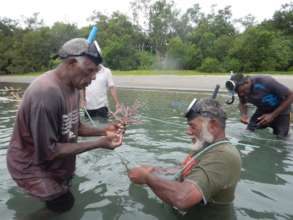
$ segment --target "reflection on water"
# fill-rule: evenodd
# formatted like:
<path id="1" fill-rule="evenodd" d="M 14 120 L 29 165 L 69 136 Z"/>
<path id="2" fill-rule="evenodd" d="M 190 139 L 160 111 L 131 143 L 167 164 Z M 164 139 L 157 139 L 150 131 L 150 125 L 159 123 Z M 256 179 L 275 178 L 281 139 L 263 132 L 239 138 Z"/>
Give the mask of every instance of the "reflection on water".
<path id="1" fill-rule="evenodd" d="M 227 124 L 227 135 L 240 151 L 242 159 L 242 169 L 241 180 L 237 188 L 234 206 L 225 211 L 216 207 L 198 208 L 186 216 L 180 216 L 165 205 L 153 194 L 149 188 L 138 186 L 130 183 L 125 166 L 121 161 L 121 156 L 128 167 L 132 167 L 138 164 L 149 164 L 168 167 L 178 165 L 190 150 L 190 141 L 185 133 L 186 123 L 182 116 L 185 109 L 194 96 L 206 96 L 210 94 L 198 94 L 192 93 L 132 90 L 123 89 L 118 92 L 122 102 L 130 106 L 136 101 L 142 103 L 138 117 L 144 124 L 128 126 L 123 146 L 113 151 L 99 149 L 78 155 L 76 175 L 71 186 L 76 199 L 75 207 L 70 211 L 61 215 L 52 217 L 51 219 L 64 220 L 68 219 L 77 220 L 105 219 L 134 220 L 141 219 L 149 220 L 158 219 L 162 220 L 191 219 L 293 219 L 292 201 L 293 189 L 293 135 L 287 140 L 277 140 L 267 129 L 253 133 L 246 131 L 244 126 L 238 122 L 239 113 L 235 106 L 225 106 L 229 116 Z M 1 219 L 26 219 L 30 220 L 41 219 L 45 220 L 48 213 L 44 212 L 42 203 L 22 192 L 11 179 L 6 168 L 6 151 L 15 118 L 17 102 L 7 99 L 10 93 L 1 91 L 0 96 L 0 208 Z M 224 102 L 224 98 L 220 96 L 220 101 Z M 229 218 L 220 214 L 228 214 Z M 0 90 L 4 87 L 0 85 Z"/>

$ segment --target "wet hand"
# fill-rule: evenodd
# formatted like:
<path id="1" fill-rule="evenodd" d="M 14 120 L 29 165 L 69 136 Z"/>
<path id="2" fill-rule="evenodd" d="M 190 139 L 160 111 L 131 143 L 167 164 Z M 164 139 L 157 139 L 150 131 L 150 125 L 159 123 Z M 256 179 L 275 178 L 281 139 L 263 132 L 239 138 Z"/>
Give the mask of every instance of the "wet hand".
<path id="1" fill-rule="evenodd" d="M 240 122 L 244 124 L 248 124 L 249 123 L 249 119 L 247 115 L 242 115 L 240 119 Z"/>
<path id="2" fill-rule="evenodd" d="M 147 176 L 150 175 L 151 172 L 153 172 L 154 168 L 149 166 L 139 166 L 141 167 L 136 167 L 132 169 L 128 172 L 128 176 L 132 182 L 136 183 L 137 184 L 146 184 Z"/>
<path id="3" fill-rule="evenodd" d="M 256 123 L 260 126 L 264 126 L 270 124 L 274 119 L 273 114 L 269 113 L 270 114 L 265 114 L 257 118 L 257 122 L 259 123 Z"/>
<path id="4" fill-rule="evenodd" d="M 104 128 L 106 135 L 107 136 L 115 134 L 123 134 L 125 130 L 125 128 L 124 124 L 123 124 L 119 122 L 117 123 L 113 123 L 108 125 Z"/>
<path id="5" fill-rule="evenodd" d="M 105 138 L 105 148 L 112 150 L 118 147 L 122 144 L 123 140 L 123 136 L 122 134 L 112 133 L 114 134 L 110 134 L 103 138 Z"/>

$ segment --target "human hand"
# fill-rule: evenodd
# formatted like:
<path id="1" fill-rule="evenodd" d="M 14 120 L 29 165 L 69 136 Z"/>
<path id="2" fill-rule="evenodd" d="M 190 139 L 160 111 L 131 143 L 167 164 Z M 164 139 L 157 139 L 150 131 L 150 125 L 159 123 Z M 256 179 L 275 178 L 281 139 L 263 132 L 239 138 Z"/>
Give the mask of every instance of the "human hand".
<path id="1" fill-rule="evenodd" d="M 242 115 L 240 119 L 240 122 L 244 124 L 248 124 L 249 123 L 249 119 L 247 115 Z"/>
<path id="2" fill-rule="evenodd" d="M 123 139 L 123 135 L 122 134 L 118 134 L 112 133 L 114 134 L 110 134 L 104 137 L 103 137 L 105 142 L 104 145 L 105 148 L 108 149 L 112 150 L 118 147 L 122 144 Z"/>
<path id="3" fill-rule="evenodd" d="M 137 184 L 145 184 L 147 180 L 147 176 L 150 175 L 151 171 L 152 173 L 154 169 L 154 167 L 148 166 L 139 166 L 141 167 L 136 167 L 130 170 L 129 169 L 128 176 L 131 181 Z"/>
<path id="4" fill-rule="evenodd" d="M 107 125 L 104 129 L 106 136 L 112 135 L 115 134 L 123 134 L 125 130 L 125 127 L 123 123 L 119 122 L 115 123 L 111 123 Z"/>
<path id="5" fill-rule="evenodd" d="M 267 113 L 269 114 L 264 114 L 261 116 L 257 118 L 257 124 L 260 126 L 264 126 L 270 124 L 274 119 L 274 117 L 272 113 Z"/>

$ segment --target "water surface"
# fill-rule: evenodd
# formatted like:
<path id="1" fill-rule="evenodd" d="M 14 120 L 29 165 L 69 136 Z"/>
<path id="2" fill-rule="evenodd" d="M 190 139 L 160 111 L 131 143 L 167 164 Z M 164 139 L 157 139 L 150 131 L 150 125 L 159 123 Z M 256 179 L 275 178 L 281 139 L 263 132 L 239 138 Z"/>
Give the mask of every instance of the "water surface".
<path id="1" fill-rule="evenodd" d="M 72 210 L 59 216 L 56 216 L 52 219 L 73 220 L 80 219 L 84 220 L 99 219 L 110 220 L 114 219 L 125 220 L 165 220 L 182 219 L 159 200 L 149 188 L 131 184 L 126 174 L 126 169 L 121 160 L 122 156 L 131 168 L 137 164 L 148 164 L 167 167 L 179 165 L 190 150 L 190 140 L 185 133 L 186 123 L 182 116 L 185 109 L 193 97 L 202 97 L 210 94 L 187 92 L 134 90 L 120 89 L 119 95 L 122 102 L 130 106 L 137 100 L 141 105 L 138 117 L 142 124 L 128 126 L 123 146 L 113 151 L 98 149 L 78 155 L 76 175 L 71 186 L 76 199 L 76 204 Z M 236 191 L 234 206 L 231 214 L 238 219 L 293 219 L 293 147 L 292 136 L 287 140 L 277 140 L 269 129 L 252 133 L 245 130 L 245 126 L 239 123 L 239 114 L 236 103 L 232 106 L 225 106 L 229 118 L 227 122 L 227 135 L 240 151 L 242 159 L 242 165 L 241 179 Z M 26 219 L 33 220 L 37 219 L 43 206 L 39 201 L 25 194 L 22 190 L 18 188 L 11 178 L 6 167 L 6 152 L 16 115 L 17 102 L 6 98 L 11 98 L 11 93 L 3 90 L 4 86 L 12 86 L 16 88 L 25 88 L 21 85 L 0 84 L 0 213 L 1 219 Z M 199 213 L 184 218 L 186 219 L 221 219 L 218 214 L 218 210 L 214 209 L 213 212 Z M 222 103 L 226 97 L 220 97 L 219 99 Z"/>

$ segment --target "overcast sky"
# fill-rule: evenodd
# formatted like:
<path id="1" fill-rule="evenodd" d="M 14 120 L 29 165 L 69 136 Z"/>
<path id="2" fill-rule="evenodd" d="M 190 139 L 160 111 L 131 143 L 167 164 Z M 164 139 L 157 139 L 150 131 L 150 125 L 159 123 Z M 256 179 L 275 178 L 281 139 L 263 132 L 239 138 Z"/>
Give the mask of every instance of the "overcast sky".
<path id="1" fill-rule="evenodd" d="M 48 0 L 44 1 L 40 0 L 9 0 L 7 1 L 2 1 L 0 8 L 0 17 L 8 17 L 14 19 L 19 19 L 23 16 L 29 17 L 35 12 L 39 12 L 41 17 L 47 25 L 51 25 L 56 21 L 60 21 L 72 23 L 76 23 L 80 27 L 88 24 L 87 19 L 92 13 L 95 10 L 100 11 L 108 15 L 112 12 L 118 10 L 131 16 L 131 11 L 129 2 L 133 0 L 80 0 L 81 1 L 73 0 Z M 271 18 L 275 11 L 280 9 L 282 4 L 288 3 L 293 0 L 175 0 L 176 7 L 180 9 L 184 10 L 192 6 L 193 4 L 198 3 L 201 7 L 203 12 L 208 13 L 212 4 L 216 4 L 218 8 L 224 8 L 225 6 L 232 5 L 232 10 L 233 18 L 239 18 L 251 14 L 257 18 L 257 21 L 261 21 L 265 19 Z"/>

